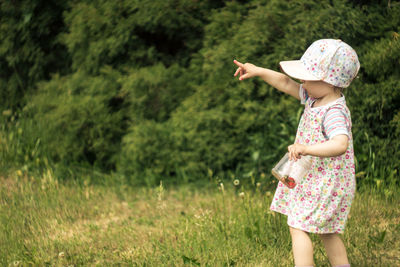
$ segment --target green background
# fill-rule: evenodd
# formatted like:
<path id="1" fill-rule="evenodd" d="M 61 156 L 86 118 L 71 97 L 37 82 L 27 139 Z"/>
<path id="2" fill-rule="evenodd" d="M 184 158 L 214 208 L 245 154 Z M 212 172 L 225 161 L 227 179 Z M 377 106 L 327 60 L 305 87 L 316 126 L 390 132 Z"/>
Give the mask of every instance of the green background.
<path id="1" fill-rule="evenodd" d="M 122 179 L 132 185 L 157 185 L 161 180 L 172 184 L 206 181 L 211 177 L 222 179 L 247 178 L 250 183 L 271 179 L 270 170 L 294 140 L 298 122 L 303 108 L 296 99 L 284 95 L 257 78 L 240 82 L 232 76 L 236 69 L 233 59 L 277 70 L 279 61 L 299 58 L 313 41 L 324 38 L 342 39 L 357 51 L 361 65 L 359 75 L 344 92 L 352 115 L 354 143 L 358 184 L 398 185 L 400 158 L 400 2 L 396 1 L 346 1 L 342 0 L 282 1 L 275 0 L 233 1 L 159 0 L 141 1 L 2 1 L 0 5 L 0 104 L 2 109 L 0 117 L 0 167 L 3 174 L 12 171 L 37 172 L 52 168 L 60 179 L 80 179 L 84 173 L 90 173 L 93 180 Z"/>

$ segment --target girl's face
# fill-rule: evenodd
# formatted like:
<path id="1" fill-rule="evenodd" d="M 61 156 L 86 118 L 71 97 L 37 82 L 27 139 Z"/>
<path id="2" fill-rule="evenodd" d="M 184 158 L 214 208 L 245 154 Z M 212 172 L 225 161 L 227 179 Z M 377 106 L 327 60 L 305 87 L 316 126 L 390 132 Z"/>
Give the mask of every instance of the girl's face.
<path id="1" fill-rule="evenodd" d="M 303 87 L 307 92 L 310 97 L 317 98 L 321 98 L 327 95 L 334 93 L 334 86 L 322 81 L 306 81 L 302 80 L 301 82 L 303 83 Z"/>

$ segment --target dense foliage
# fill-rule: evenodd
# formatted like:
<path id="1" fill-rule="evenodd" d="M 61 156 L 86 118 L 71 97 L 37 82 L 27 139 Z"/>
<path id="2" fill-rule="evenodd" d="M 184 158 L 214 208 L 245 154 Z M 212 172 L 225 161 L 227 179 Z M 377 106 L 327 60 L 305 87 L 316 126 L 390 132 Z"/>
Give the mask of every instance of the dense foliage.
<path id="1" fill-rule="evenodd" d="M 358 175 L 365 182 L 378 184 L 394 182 L 398 178 L 400 135 L 400 3 L 392 1 L 295 0 L 291 1 L 267 0 L 239 1 L 156 0 L 148 1 L 69 1 L 63 5 L 55 1 L 26 1 L 5 1 L 0 4 L 0 82 L 2 113 L 1 139 L 3 168 L 23 166 L 26 170 L 43 166 L 91 166 L 104 172 L 117 172 L 124 175 L 132 184 L 157 184 L 161 179 L 177 182 L 204 179 L 211 175 L 260 177 L 269 170 L 293 141 L 302 107 L 296 100 L 277 91 L 258 78 L 239 82 L 233 76 L 235 69 L 233 59 L 277 70 L 279 61 L 299 58 L 307 47 L 316 39 L 335 38 L 344 40 L 357 51 L 361 64 L 359 76 L 345 92 L 352 115 Z"/>

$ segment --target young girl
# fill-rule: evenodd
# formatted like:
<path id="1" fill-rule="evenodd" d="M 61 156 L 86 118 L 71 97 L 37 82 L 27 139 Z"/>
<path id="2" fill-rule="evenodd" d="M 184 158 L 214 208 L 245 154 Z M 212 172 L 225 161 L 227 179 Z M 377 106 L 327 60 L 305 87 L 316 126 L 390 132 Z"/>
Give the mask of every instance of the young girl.
<path id="1" fill-rule="evenodd" d="M 293 190 L 279 182 L 278 186 L 271 205 L 271 210 L 287 215 L 292 241 L 294 260 L 296 266 L 313 266 L 313 248 L 309 233 L 317 233 L 323 241 L 331 266 L 350 266 L 344 245 L 339 235 L 343 233 L 356 188 L 353 143 L 351 129 L 351 119 L 342 90 L 347 87 L 356 76 L 360 66 L 356 52 L 348 45 L 340 40 L 323 39 L 314 42 L 306 51 L 300 60 L 279 62 L 281 69 L 288 75 L 301 81 L 301 85 L 282 73 L 259 67 L 249 63 L 243 64 L 234 60 L 238 68 L 233 76 L 240 74 L 239 80 L 258 76 L 277 89 L 300 100 L 305 106 L 298 128 L 295 143 L 288 147 L 289 158 L 296 161 L 303 155 L 312 155 L 312 165 L 306 176 L 302 180 Z"/>

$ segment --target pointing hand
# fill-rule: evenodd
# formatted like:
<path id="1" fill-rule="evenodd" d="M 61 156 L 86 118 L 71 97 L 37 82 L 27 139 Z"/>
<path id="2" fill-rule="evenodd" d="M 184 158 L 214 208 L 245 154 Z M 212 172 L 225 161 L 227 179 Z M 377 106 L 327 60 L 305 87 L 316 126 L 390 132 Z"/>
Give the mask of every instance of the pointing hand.
<path id="1" fill-rule="evenodd" d="M 235 78 L 239 73 L 239 80 L 242 80 L 253 77 L 258 75 L 259 67 L 255 66 L 254 64 L 248 63 L 243 64 L 236 60 L 233 61 L 238 67 L 234 75 Z"/>

